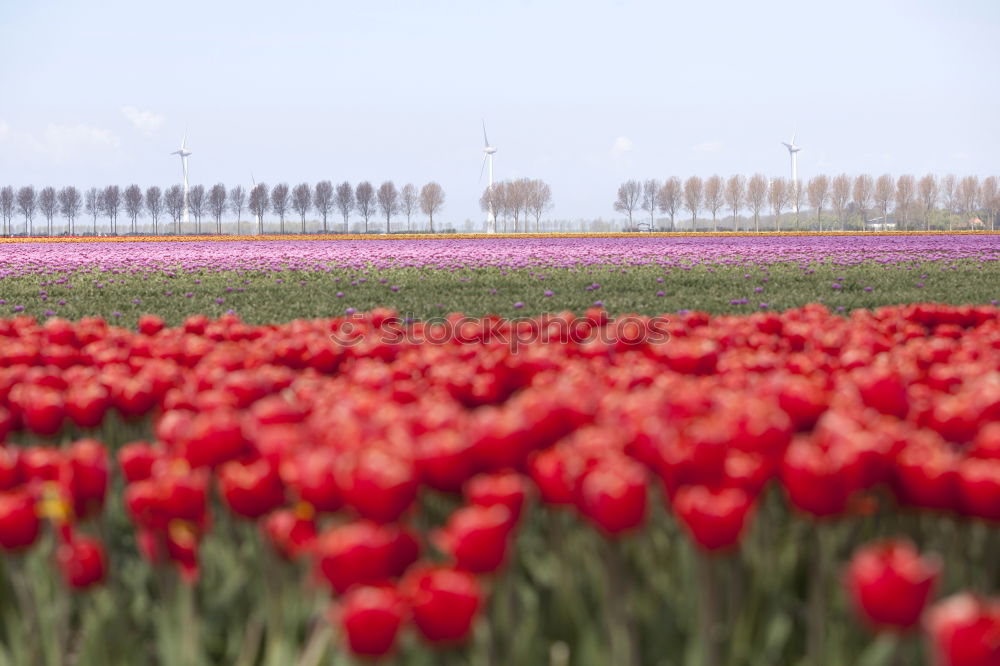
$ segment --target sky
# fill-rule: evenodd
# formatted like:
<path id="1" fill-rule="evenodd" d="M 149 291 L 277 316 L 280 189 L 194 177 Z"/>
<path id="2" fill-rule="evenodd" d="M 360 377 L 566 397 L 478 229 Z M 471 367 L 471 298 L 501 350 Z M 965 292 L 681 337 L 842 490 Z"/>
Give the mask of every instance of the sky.
<path id="1" fill-rule="evenodd" d="M 772 176 L 789 176 L 789 155 L 781 143 L 797 133 L 800 178 L 844 172 L 996 175 L 1000 170 L 1000 3 L 993 0 L 881 0 L 716 2 L 566 0 L 374 2 L 85 0 L 0 0 L 0 185 L 171 185 L 181 181 L 180 158 L 171 155 L 187 132 L 191 184 L 344 181 L 440 182 L 446 193 L 443 222 L 485 224 L 480 210 L 483 119 L 495 147 L 495 179 L 538 177 L 552 186 L 554 219 L 613 218 L 616 191 L 622 180 L 759 172 Z"/>

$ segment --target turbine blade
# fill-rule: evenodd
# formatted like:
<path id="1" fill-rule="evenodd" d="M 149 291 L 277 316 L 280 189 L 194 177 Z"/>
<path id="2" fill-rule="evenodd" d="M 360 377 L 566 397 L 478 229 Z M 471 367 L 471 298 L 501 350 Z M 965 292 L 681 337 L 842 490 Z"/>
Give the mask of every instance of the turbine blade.
<path id="1" fill-rule="evenodd" d="M 482 121 L 484 140 L 484 147 L 488 147 L 489 145 L 486 132 L 485 123 L 484 118 Z"/>
<path id="2" fill-rule="evenodd" d="M 488 155 L 484 155 L 484 158 L 482 163 L 480 176 L 479 178 L 479 182 L 481 182 L 483 177 L 483 175 L 488 157 Z"/>
<path id="3" fill-rule="evenodd" d="M 794 129 L 793 131 L 793 135 L 792 136 L 791 143 L 794 147 L 795 143 L 795 138 L 797 133 Z"/>

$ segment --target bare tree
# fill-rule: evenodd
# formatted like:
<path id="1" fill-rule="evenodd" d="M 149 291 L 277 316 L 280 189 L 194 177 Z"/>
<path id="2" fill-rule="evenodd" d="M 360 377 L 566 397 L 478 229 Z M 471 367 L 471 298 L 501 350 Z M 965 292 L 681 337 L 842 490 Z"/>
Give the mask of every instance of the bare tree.
<path id="1" fill-rule="evenodd" d="M 433 221 L 433 215 L 441 210 L 444 204 L 445 198 L 445 194 L 443 188 L 437 183 L 433 181 L 423 186 L 420 193 L 420 204 L 422 212 L 429 216 L 429 227 L 432 234 L 434 232 Z"/>
<path id="2" fill-rule="evenodd" d="M 704 186 L 704 205 L 712 214 L 712 222 L 713 232 L 718 231 L 717 224 L 717 216 L 718 212 L 723 206 L 725 201 L 724 194 L 724 186 L 722 178 L 717 175 L 713 175 L 706 180 Z"/>
<path id="3" fill-rule="evenodd" d="M 163 209 L 163 200 L 162 193 L 159 187 L 155 186 L 151 186 L 146 190 L 145 197 L 145 206 L 151 217 L 153 222 L 153 230 L 154 236 L 158 231 L 157 226 L 159 217 Z"/>
<path id="4" fill-rule="evenodd" d="M 817 175 L 810 180 L 807 186 L 807 193 L 810 206 L 816 211 L 817 229 L 822 232 L 822 211 L 830 195 L 830 184 L 827 175 Z"/>
<path id="5" fill-rule="evenodd" d="M 49 186 L 44 188 L 39 192 L 38 199 L 38 209 L 46 219 L 47 223 L 47 235 L 52 236 L 52 220 L 57 211 L 57 197 L 55 188 Z"/>
<path id="6" fill-rule="evenodd" d="M 349 216 L 354 207 L 354 191 L 349 182 L 346 181 L 337 186 L 335 200 L 336 206 L 343 218 L 344 222 L 344 233 L 349 233 Z"/>
<path id="7" fill-rule="evenodd" d="M 206 192 L 203 185 L 197 185 L 190 188 L 188 199 L 189 212 L 194 215 L 196 222 L 196 233 L 200 234 L 201 230 L 200 225 L 201 219 L 206 210 Z"/>
<path id="8" fill-rule="evenodd" d="M 897 179 L 895 197 L 895 208 L 897 219 L 901 215 L 903 219 L 902 229 L 909 229 L 909 218 L 913 205 L 916 188 L 916 182 L 914 176 L 909 174 L 903 174 Z"/>
<path id="9" fill-rule="evenodd" d="M 642 192 L 642 187 L 639 181 L 633 179 L 622 183 L 618 189 L 617 196 L 613 206 L 615 211 L 628 215 L 628 231 L 633 231 L 635 228 L 633 221 L 633 214 L 635 210 L 639 205 Z"/>
<path id="10" fill-rule="evenodd" d="M 72 186 L 68 186 L 61 189 L 58 196 L 60 213 L 67 221 L 67 231 L 71 236 L 74 232 L 74 221 L 81 209 L 82 203 L 82 198 L 76 187 Z"/>
<path id="11" fill-rule="evenodd" d="M 93 225 L 93 234 L 97 236 L 97 219 L 101 211 L 101 196 L 99 190 L 95 187 L 91 187 L 86 192 L 84 196 L 84 203 L 86 214 L 92 217 Z"/>
<path id="12" fill-rule="evenodd" d="M 642 191 L 640 208 L 650 214 L 649 231 L 655 231 L 655 215 L 658 210 L 660 203 L 660 194 L 661 184 L 655 179 L 648 179 L 642 183 Z"/>
<path id="13" fill-rule="evenodd" d="M 280 231 L 283 234 L 285 230 L 284 224 L 289 205 L 290 189 L 287 183 L 280 183 L 271 190 L 270 197 L 272 211 L 279 217 Z"/>
<path id="14" fill-rule="evenodd" d="M 856 208 L 860 211 L 862 230 L 867 230 L 867 217 L 868 211 L 871 207 L 874 193 L 874 181 L 871 175 L 865 174 L 861 174 L 856 177 L 853 184 L 852 197 Z"/>
<path id="15" fill-rule="evenodd" d="M 377 204 L 379 209 L 386 219 L 386 234 L 391 233 L 391 216 L 399 212 L 399 193 L 393 181 L 385 181 L 379 187 L 376 194 Z"/>
<path id="16" fill-rule="evenodd" d="M 957 186 L 957 177 L 953 174 L 948 174 L 942 178 L 940 185 L 940 195 L 941 201 L 947 213 L 949 230 L 953 229 L 954 217 L 958 205 Z"/>
<path id="17" fill-rule="evenodd" d="M 165 190 L 163 197 L 163 204 L 173 222 L 175 234 L 179 234 L 181 230 L 179 226 L 184 209 L 184 193 L 183 188 L 179 185 L 173 185 Z"/>
<path id="18" fill-rule="evenodd" d="M 3 219 L 3 233 L 5 236 L 10 234 L 11 221 L 15 207 L 15 198 L 13 186 L 5 186 L 0 189 L 0 215 Z"/>
<path id="19" fill-rule="evenodd" d="M 488 214 L 491 209 L 499 222 L 502 219 L 503 205 L 503 196 L 505 189 L 503 182 L 499 182 L 485 188 L 480 199 L 480 209 Z"/>
<path id="20" fill-rule="evenodd" d="M 795 229 L 799 231 L 801 220 L 800 213 L 803 201 L 804 191 L 801 181 L 793 180 L 788 183 L 788 196 L 789 202 L 795 214 Z"/>
<path id="21" fill-rule="evenodd" d="M 125 188 L 122 196 L 124 209 L 131 221 L 131 232 L 134 234 L 136 230 L 136 223 L 137 217 L 141 214 L 143 207 L 143 194 L 139 186 L 134 184 Z"/>
<path id="22" fill-rule="evenodd" d="M 840 223 L 841 231 L 846 231 L 846 214 L 851 195 L 851 190 L 852 182 L 850 177 L 846 172 L 834 177 L 831 183 L 831 206 Z"/>
<path id="23" fill-rule="evenodd" d="M 327 233 L 328 229 L 327 221 L 330 211 L 332 210 L 334 197 L 334 189 L 330 180 L 324 180 L 316 183 L 313 198 L 313 204 L 316 210 L 321 215 L 323 233 Z"/>
<path id="24" fill-rule="evenodd" d="M 374 213 L 376 209 L 375 196 L 375 191 L 372 185 L 367 181 L 362 181 L 355 189 L 355 209 L 362 215 L 365 225 L 365 233 L 368 234 L 368 225 L 369 219 Z"/>
<path id="25" fill-rule="evenodd" d="M 881 213 L 883 229 L 888 222 L 888 215 L 895 198 L 895 182 L 891 175 L 887 174 L 883 174 L 876 179 L 874 197 L 876 207 Z"/>
<path id="26" fill-rule="evenodd" d="M 229 191 L 229 205 L 230 211 L 236 215 L 237 227 L 237 234 L 239 236 L 242 211 L 246 204 L 246 193 L 242 185 L 236 185 Z"/>
<path id="27" fill-rule="evenodd" d="M 957 197 L 963 220 L 962 221 L 963 226 L 967 225 L 971 228 L 973 225 L 973 217 L 978 212 L 979 206 L 980 185 L 978 177 L 974 176 L 966 176 L 959 182 L 957 190 Z"/>
<path id="28" fill-rule="evenodd" d="M 18 190 L 16 200 L 19 213 L 24 216 L 26 235 L 31 235 L 31 221 L 37 206 L 37 197 L 35 189 L 31 186 L 26 186 Z"/>
<path id="29" fill-rule="evenodd" d="M 250 190 L 249 197 L 248 210 L 257 218 L 258 233 L 263 234 L 263 216 L 268 212 L 271 203 L 268 188 L 265 184 L 261 183 L 256 185 Z"/>
<path id="30" fill-rule="evenodd" d="M 987 220 L 990 230 L 995 230 L 995 224 L 998 211 L 1000 208 L 1000 193 L 998 193 L 998 180 L 996 176 L 989 176 L 983 180 L 981 187 L 981 192 L 982 206 L 987 216 Z"/>
<path id="31" fill-rule="evenodd" d="M 746 195 L 747 203 L 753 214 L 754 218 L 754 228 L 755 232 L 760 232 L 759 223 L 760 213 L 764 206 L 767 199 L 768 189 L 768 183 L 766 178 L 760 173 L 756 173 L 747 181 Z"/>
<path id="32" fill-rule="evenodd" d="M 218 183 L 209 190 L 208 199 L 208 207 L 209 211 L 216 221 L 216 233 L 221 235 L 221 219 L 227 208 L 227 191 L 225 185 L 221 183 Z"/>
<path id="33" fill-rule="evenodd" d="M 737 215 L 739 211 L 743 206 L 746 188 L 745 179 L 742 175 L 732 175 L 726 182 L 725 189 L 725 198 L 728 206 L 732 213 L 733 225 L 733 230 L 738 231 Z"/>
<path id="34" fill-rule="evenodd" d="M 790 182 L 783 178 L 775 178 L 770 183 L 768 189 L 768 198 L 774 217 L 774 228 L 776 231 L 780 230 L 780 218 L 782 210 L 790 201 L 791 191 L 792 187 Z"/>
<path id="35" fill-rule="evenodd" d="M 926 174 L 919 181 L 917 187 L 917 203 L 924 220 L 925 230 L 929 230 L 930 215 L 936 206 L 939 198 L 939 186 L 936 177 L 932 174 Z"/>
<path id="36" fill-rule="evenodd" d="M 406 215 L 407 223 L 407 231 L 411 231 L 411 216 L 416 211 L 419 201 L 418 192 L 413 184 L 408 183 L 402 188 L 400 196 L 400 205 L 401 211 Z"/>
<path id="37" fill-rule="evenodd" d="M 670 177 L 664 183 L 660 192 L 660 211 L 668 214 L 670 219 L 670 230 L 675 231 L 675 218 L 678 211 L 680 210 L 683 199 L 681 181 L 676 177 Z"/>
<path id="38" fill-rule="evenodd" d="M 542 180 L 531 180 L 528 200 L 528 211 L 535 217 L 535 232 L 539 231 L 540 218 L 543 213 L 552 207 L 552 195 L 550 186 Z"/>
<path id="39" fill-rule="evenodd" d="M 301 227 L 302 232 L 305 233 L 306 229 L 305 217 L 312 206 L 312 191 L 310 187 L 307 183 L 302 183 L 294 187 L 292 194 L 292 208 L 300 215 Z"/>
<path id="40" fill-rule="evenodd" d="M 692 231 L 696 231 L 697 214 L 702 205 L 703 197 L 703 182 L 701 178 L 696 176 L 691 176 L 684 182 L 683 193 L 684 205 L 692 215 Z"/>
<path id="41" fill-rule="evenodd" d="M 111 231 L 112 235 L 117 234 L 116 222 L 122 203 L 122 198 L 120 188 L 116 185 L 112 185 L 106 187 L 101 194 L 104 214 L 107 215 L 111 224 Z"/>

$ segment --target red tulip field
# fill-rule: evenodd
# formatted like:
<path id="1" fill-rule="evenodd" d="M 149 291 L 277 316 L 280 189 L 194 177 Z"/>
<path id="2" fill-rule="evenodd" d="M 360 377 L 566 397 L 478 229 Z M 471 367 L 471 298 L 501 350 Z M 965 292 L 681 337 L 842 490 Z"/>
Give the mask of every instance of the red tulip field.
<path id="1" fill-rule="evenodd" d="M 0 665 L 314 666 L 374 663 L 427 665 L 706 665 L 999 666 L 1000 653 L 1000 310 L 993 304 L 900 303 L 838 311 L 817 302 L 785 309 L 631 314 L 599 306 L 552 313 L 538 306 L 519 319 L 453 314 L 426 321 L 383 307 L 259 324 L 239 315 L 160 310 L 128 321 L 5 313 L 0 320 L 0 559 Z"/>

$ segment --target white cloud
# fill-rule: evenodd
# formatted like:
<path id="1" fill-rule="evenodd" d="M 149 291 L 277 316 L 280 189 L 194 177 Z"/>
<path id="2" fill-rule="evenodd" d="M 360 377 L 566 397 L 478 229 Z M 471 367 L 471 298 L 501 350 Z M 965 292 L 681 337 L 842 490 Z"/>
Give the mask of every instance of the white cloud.
<path id="1" fill-rule="evenodd" d="M 724 144 L 721 140 L 712 140 L 696 144 L 692 149 L 695 153 L 704 154 L 717 153 L 723 148 Z"/>
<path id="2" fill-rule="evenodd" d="M 624 136 L 619 136 L 614 142 L 610 151 L 612 158 L 617 159 L 621 158 L 624 154 L 628 152 L 633 148 L 633 144 L 632 140 Z"/>
<path id="3" fill-rule="evenodd" d="M 163 125 L 165 119 L 164 116 L 148 111 L 143 111 L 131 106 L 125 106 L 120 110 L 126 119 L 142 132 L 149 135 Z"/>

